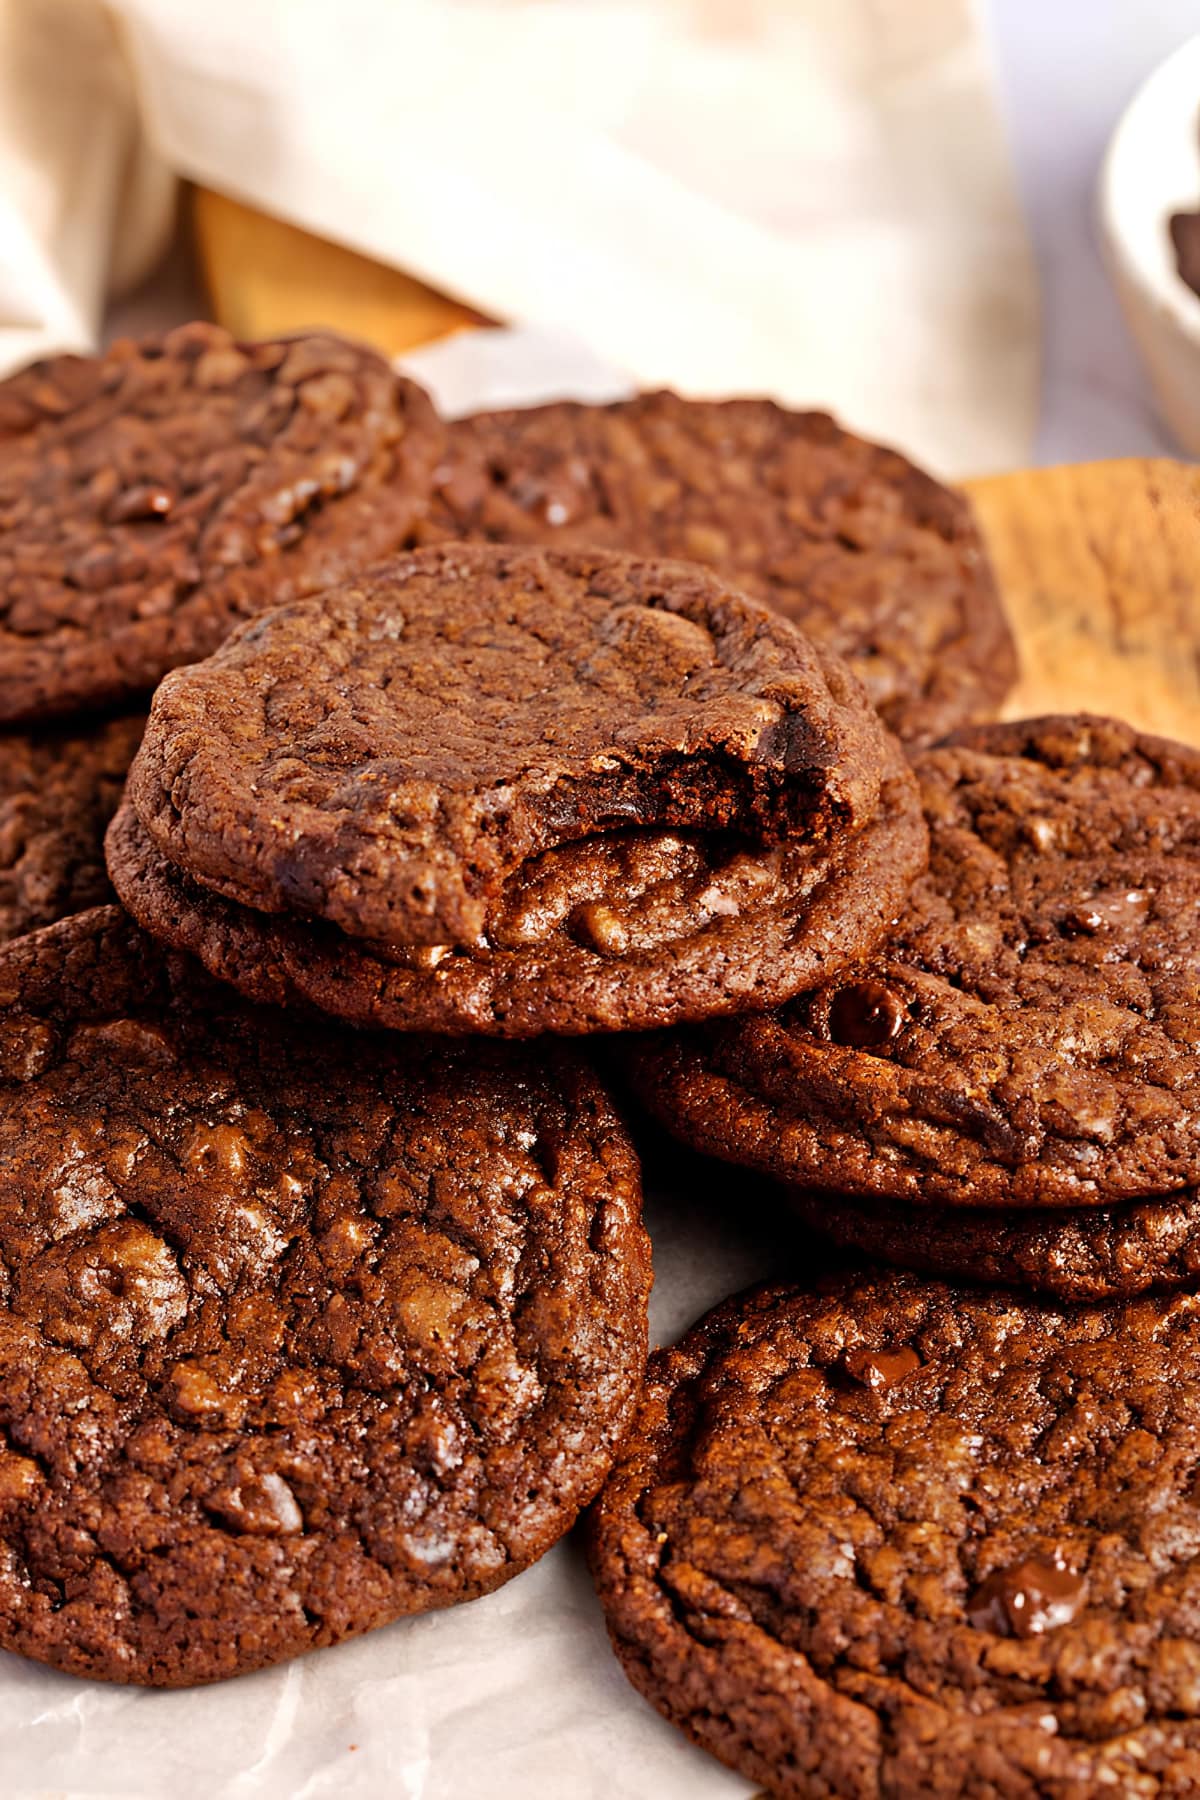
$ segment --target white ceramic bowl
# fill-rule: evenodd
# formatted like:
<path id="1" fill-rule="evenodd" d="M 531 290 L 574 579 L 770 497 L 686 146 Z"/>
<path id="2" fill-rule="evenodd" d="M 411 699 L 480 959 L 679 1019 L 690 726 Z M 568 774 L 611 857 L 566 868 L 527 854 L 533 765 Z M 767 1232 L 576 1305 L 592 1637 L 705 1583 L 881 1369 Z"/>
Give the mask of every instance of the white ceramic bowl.
<path id="1" fill-rule="evenodd" d="M 1177 271 L 1167 223 L 1173 212 L 1200 210 L 1200 36 L 1188 40 L 1152 73 L 1125 110 L 1110 143 L 1101 172 L 1098 195 L 1100 222 L 1112 275 L 1123 311 L 1146 366 L 1162 417 L 1181 444 L 1191 453 L 1200 457 L 1200 298 L 1183 282 Z"/>

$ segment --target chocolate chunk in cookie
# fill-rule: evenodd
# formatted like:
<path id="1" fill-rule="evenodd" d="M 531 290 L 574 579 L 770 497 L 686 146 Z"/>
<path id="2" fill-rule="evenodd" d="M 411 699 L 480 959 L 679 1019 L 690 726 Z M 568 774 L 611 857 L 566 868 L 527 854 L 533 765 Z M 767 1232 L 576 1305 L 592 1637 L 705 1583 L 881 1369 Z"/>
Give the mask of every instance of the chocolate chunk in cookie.
<path id="1" fill-rule="evenodd" d="M 1120 1204 L 1190 1189 L 1200 1161 L 1200 752 L 1100 719 L 1074 716 L 974 729 L 914 760 L 931 837 L 931 859 L 885 948 L 777 1013 L 648 1043 L 634 1051 L 643 1091 L 664 1120 L 695 1146 L 807 1187 L 928 1204 L 1014 1208 Z"/>
<path id="2" fill-rule="evenodd" d="M 80 722 L 67 727 L 0 733 L 0 942 L 113 898 L 102 853 L 104 833 L 121 797 L 129 765 L 138 746 L 145 720 L 141 714 L 104 721 Z"/>
<path id="3" fill-rule="evenodd" d="M 405 542 L 427 506 L 444 433 L 427 397 L 371 351 L 326 334 L 264 343 L 238 343 L 217 326 L 194 324 L 142 343 L 120 342 L 100 358 L 60 357 L 35 365 L 0 385 L 0 721 L 28 720 L 118 702 L 151 688 L 167 669 L 211 653 L 238 619 L 299 594 L 313 592 Z"/>
<path id="4" fill-rule="evenodd" d="M 512 1037 L 615 1031 L 770 1004 L 770 996 L 806 979 L 803 971 L 838 965 L 854 953 L 852 945 L 885 932 L 905 883 L 924 856 L 924 840 L 904 771 L 885 786 L 885 812 L 829 859 L 797 849 L 763 864 L 752 856 L 736 856 L 714 870 L 699 849 L 670 834 L 646 845 L 633 834 L 603 841 L 548 875 L 527 899 L 515 885 L 514 915 L 532 919 L 536 933 L 468 946 L 376 946 L 318 922 L 257 911 L 199 887 L 155 850 L 128 804 L 114 818 L 106 846 L 113 882 L 124 904 L 154 935 L 187 950 L 249 998 L 278 1005 L 308 1004 L 358 1025 Z M 693 934 L 676 944 L 655 926 L 689 925 Z M 727 913 L 697 903 L 718 884 Z M 546 915 L 535 909 L 548 888 Z"/>
<path id="5" fill-rule="evenodd" d="M 544 1553 L 596 1491 L 627 1425 L 644 1366 L 649 1265 L 635 1155 L 603 1090 L 573 1054 L 467 1046 L 342 1031 L 326 1022 L 251 1009 L 182 956 L 163 951 L 115 908 L 97 908 L 0 949 L 0 1645 L 82 1676 L 172 1687 L 234 1675 L 496 1587 Z"/>
<path id="6" fill-rule="evenodd" d="M 815 642 L 847 660 L 891 728 L 909 742 L 930 742 L 970 719 L 990 716 L 1016 677 L 1016 656 L 978 529 L 966 501 L 893 452 L 855 437 L 822 413 L 788 411 L 766 400 L 692 401 L 659 391 L 607 407 L 568 403 L 480 415 L 454 424 L 432 519 L 440 531 L 501 541 L 596 545 L 699 562 L 796 621 Z"/>
<path id="7" fill-rule="evenodd" d="M 208 662 L 173 674 L 160 687 L 129 788 L 133 816 L 114 834 L 110 859 L 117 891 L 149 930 L 197 951 L 211 967 L 259 999 L 270 976 L 345 1018 L 401 1027 L 512 1033 L 612 1029 L 767 1004 L 823 977 L 878 940 L 924 859 L 924 832 L 909 771 L 845 667 L 813 650 L 797 630 L 695 567 L 590 553 L 457 546 L 398 559 L 340 590 L 253 621 Z"/>
<path id="8" fill-rule="evenodd" d="M 1200 1595 L 1194 1488 L 1200 1445 L 1200 1298 L 1191 1295 L 1067 1309 L 897 1275 L 866 1273 L 759 1291 L 717 1308 L 675 1348 L 654 1354 L 638 1417 L 591 1518 L 591 1560 L 617 1655 L 638 1690 L 705 1748 L 784 1800 L 823 1794 L 855 1800 L 1099 1794 L 1184 1795 L 1200 1776 L 1195 1617 Z"/>

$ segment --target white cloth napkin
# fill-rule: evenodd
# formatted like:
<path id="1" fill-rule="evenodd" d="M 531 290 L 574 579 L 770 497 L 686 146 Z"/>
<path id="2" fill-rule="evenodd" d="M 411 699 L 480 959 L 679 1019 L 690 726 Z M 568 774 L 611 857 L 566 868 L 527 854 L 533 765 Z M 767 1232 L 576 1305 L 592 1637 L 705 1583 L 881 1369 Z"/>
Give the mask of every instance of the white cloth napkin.
<path id="1" fill-rule="evenodd" d="M 164 248 L 171 225 L 174 179 L 167 164 L 150 150 L 142 130 L 128 63 L 110 19 L 95 0 L 0 0 L 0 374 L 50 351 L 87 349 L 95 344 L 106 296 L 131 286 L 144 275 Z"/>
<path id="2" fill-rule="evenodd" d="M 6 47 L 0 132 L 0 365 L 12 368 L 38 349 L 81 346 L 94 336 L 106 283 L 162 240 L 161 171 L 169 167 L 407 270 L 505 320 L 569 331 L 637 383 L 670 383 L 695 394 L 763 390 L 790 402 L 831 405 L 859 428 L 894 439 L 948 474 L 1027 461 L 1032 437 L 1036 378 L 1034 287 L 980 33 L 969 0 L 338 0 L 113 0 L 111 25 L 96 0 L 0 0 Z"/>

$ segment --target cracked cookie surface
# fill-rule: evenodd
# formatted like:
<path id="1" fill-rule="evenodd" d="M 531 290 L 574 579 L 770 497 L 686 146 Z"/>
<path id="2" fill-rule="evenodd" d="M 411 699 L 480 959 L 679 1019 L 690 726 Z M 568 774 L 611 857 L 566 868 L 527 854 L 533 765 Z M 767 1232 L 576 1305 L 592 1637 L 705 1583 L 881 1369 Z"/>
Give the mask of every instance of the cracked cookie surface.
<path id="1" fill-rule="evenodd" d="M 713 567 L 729 582 L 793 619 L 820 645 L 848 661 L 892 730 L 909 743 L 930 742 L 968 720 L 991 715 L 1016 677 L 1016 652 L 968 502 L 890 450 L 855 437 L 822 413 L 788 411 L 767 400 L 695 401 L 658 391 L 608 406 L 564 403 L 484 414 L 453 423 L 430 523 L 442 531 L 503 541 L 592 544 L 648 555 L 679 557 Z"/>
<path id="2" fill-rule="evenodd" d="M 1065 1309 L 894 1274 L 865 1272 L 749 1293 L 708 1314 L 675 1348 L 654 1353 L 636 1422 L 589 1520 L 591 1563 L 618 1657 L 639 1691 L 700 1744 L 784 1800 L 917 1800 L 917 1796 L 1074 1800 L 1099 1793 L 1184 1797 L 1200 1782 L 1196 1631 L 1200 1570 L 1193 1492 L 1200 1449 L 1200 1298 L 1194 1295 Z"/>
<path id="3" fill-rule="evenodd" d="M 664 1120 L 697 1147 L 806 1187 L 929 1204 L 1008 1208 L 1119 1204 L 1167 1195 L 1194 1186 L 1200 1145 L 1200 751 L 1139 733 L 1117 721 L 1077 716 L 973 728 L 913 760 L 932 840 L 929 871 L 916 882 L 886 948 L 776 1013 L 646 1042 L 632 1053 L 645 1094 Z"/>
<path id="4" fill-rule="evenodd" d="M 644 1366 L 649 1264 L 635 1154 L 596 1077 L 570 1053 L 508 1052 L 346 1032 L 323 1021 L 250 1009 L 182 956 L 162 951 L 116 908 L 97 908 L 0 949 L 0 1187 L 0 1645 L 82 1676 L 172 1687 L 234 1675 L 496 1587 L 547 1550 L 597 1489 L 628 1419 Z"/>
<path id="5" fill-rule="evenodd" d="M 336 581 L 349 569 L 403 545 L 427 506 L 444 432 L 426 395 L 369 350 L 328 334 L 241 344 L 218 326 L 197 323 L 144 342 L 122 341 L 97 358 L 62 356 L 38 363 L 0 384 L 0 721 L 19 721 L 115 704 L 150 689 L 170 667 L 210 654 L 239 618 Z"/>
<path id="6" fill-rule="evenodd" d="M 112 899 L 104 858 L 104 833 L 121 797 L 128 768 L 139 743 L 145 720 L 141 714 L 114 719 L 0 734 L 0 942 Z"/>

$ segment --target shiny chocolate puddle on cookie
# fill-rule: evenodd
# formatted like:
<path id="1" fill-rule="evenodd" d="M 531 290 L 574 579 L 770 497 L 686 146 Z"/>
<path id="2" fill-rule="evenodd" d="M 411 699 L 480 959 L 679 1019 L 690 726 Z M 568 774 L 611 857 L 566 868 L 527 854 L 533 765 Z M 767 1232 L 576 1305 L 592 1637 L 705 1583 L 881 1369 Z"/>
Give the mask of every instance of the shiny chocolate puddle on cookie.
<path id="1" fill-rule="evenodd" d="M 977 1588 L 967 1608 L 968 1621 L 977 1629 L 998 1635 L 1028 1639 L 1072 1622 L 1082 1608 L 1087 1584 L 1083 1575 L 1074 1573 L 1056 1558 L 1051 1562 L 1030 1558 L 993 1572 Z"/>

